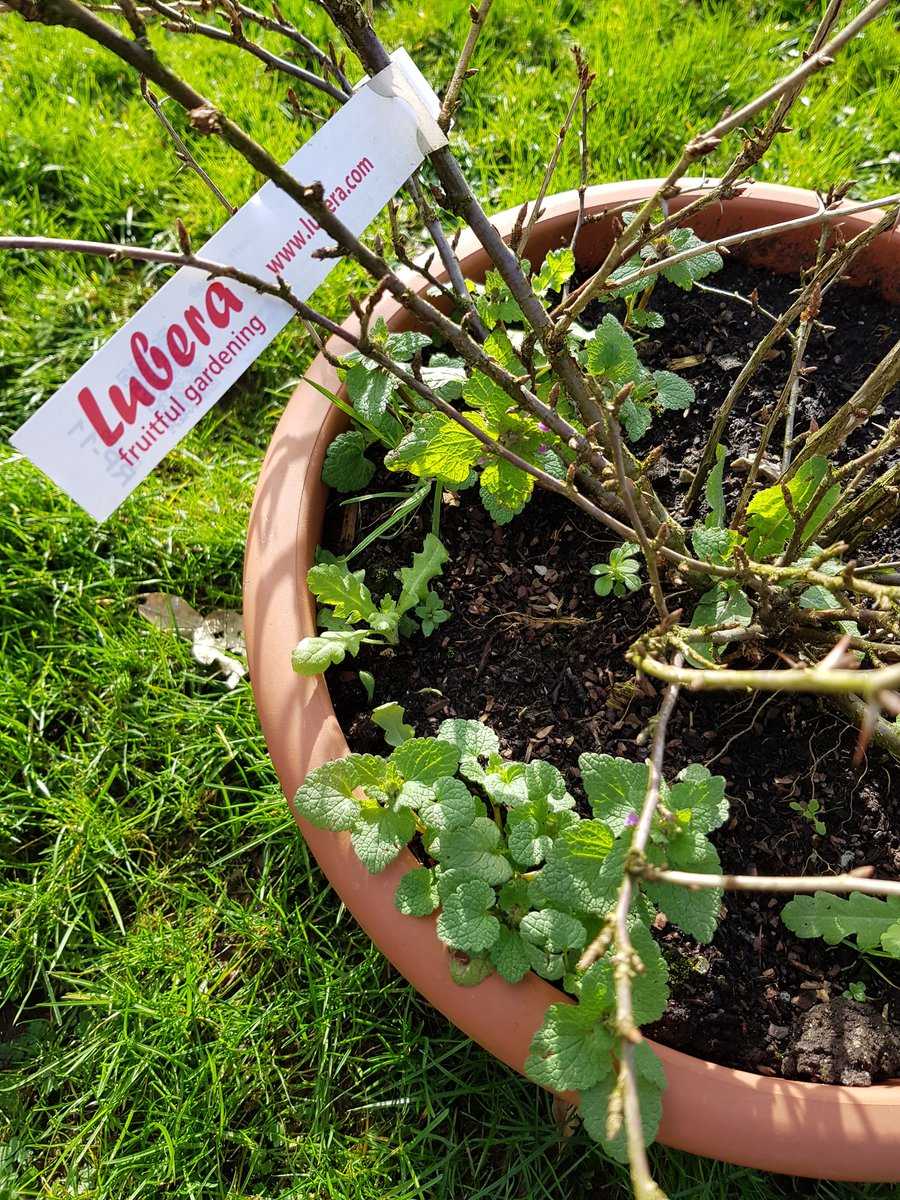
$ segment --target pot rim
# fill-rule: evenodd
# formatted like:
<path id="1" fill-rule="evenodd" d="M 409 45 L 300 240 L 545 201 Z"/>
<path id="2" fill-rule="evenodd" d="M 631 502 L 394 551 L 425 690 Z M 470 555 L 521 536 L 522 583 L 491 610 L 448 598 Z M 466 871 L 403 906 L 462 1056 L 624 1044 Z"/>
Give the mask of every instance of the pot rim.
<path id="1" fill-rule="evenodd" d="M 247 537 L 244 589 L 244 619 L 253 694 L 272 759 L 302 833 L 327 878 L 362 927 L 403 976 L 462 1031 L 516 1071 L 522 1072 L 530 1041 L 548 1005 L 570 999 L 533 973 L 514 986 L 493 975 L 475 988 L 461 988 L 450 980 L 446 949 L 435 934 L 435 918 L 410 918 L 394 909 L 393 894 L 400 876 L 418 863 L 407 849 L 382 874 L 370 875 L 353 853 L 348 836 L 315 829 L 298 817 L 290 799 L 310 769 L 349 752 L 322 676 L 304 678 L 291 671 L 289 654 L 300 638 L 315 631 L 315 604 L 304 582 L 319 536 L 327 491 L 320 478 L 325 449 L 347 420 L 313 385 L 340 390 L 337 374 L 321 353 L 312 363 L 285 409 L 268 449 L 254 496 Z M 668 1080 L 658 1141 L 664 1145 L 750 1167 L 823 1179 L 886 1182 L 900 1181 L 900 1081 L 864 1089 L 784 1080 L 719 1066 L 651 1042 L 663 1064 Z M 714 208 L 713 221 L 744 229 L 814 211 L 820 203 L 815 192 L 773 184 L 754 183 L 740 196 Z M 866 254 L 864 274 L 894 298 L 900 297 L 900 232 L 880 235 Z M 577 191 L 548 196 L 532 239 L 544 245 L 565 244 L 578 208 Z M 647 196 L 657 181 L 639 180 L 593 186 L 586 193 L 586 213 Z M 475 236 L 466 230 L 457 249 L 465 274 L 476 275 L 489 263 Z M 393 327 L 411 323 L 399 304 L 388 295 L 375 310 Z M 772 268 L 786 270 L 784 247 L 760 242 Z M 509 234 L 519 208 L 512 208 L 491 218 L 501 235 Z M 845 227 L 855 233 L 879 218 L 875 209 L 847 220 Z M 346 352 L 347 345 L 334 336 L 328 344 L 332 353 Z M 359 328 L 354 317 L 345 326 Z"/>

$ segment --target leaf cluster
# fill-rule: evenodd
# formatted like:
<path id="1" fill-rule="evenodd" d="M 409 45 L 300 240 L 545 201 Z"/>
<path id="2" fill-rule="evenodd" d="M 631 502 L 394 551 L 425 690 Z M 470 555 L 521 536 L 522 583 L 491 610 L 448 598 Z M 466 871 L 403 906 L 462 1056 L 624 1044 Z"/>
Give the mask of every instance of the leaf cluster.
<path id="1" fill-rule="evenodd" d="M 592 816 L 582 817 L 560 771 L 546 761 L 515 762 L 502 757 L 496 733 L 479 721 L 445 720 L 434 737 L 415 738 L 394 704 L 384 724 L 395 747 L 388 758 L 354 754 L 312 771 L 294 798 L 299 814 L 321 828 L 349 831 L 355 852 L 372 872 L 385 869 L 416 834 L 426 861 L 402 874 L 394 900 L 402 914 L 423 918 L 437 912 L 436 931 L 451 952 L 450 971 L 459 984 L 473 986 L 494 972 L 510 983 L 517 983 L 530 971 L 561 984 L 577 1002 L 553 1004 L 533 1041 L 526 1068 L 530 1078 L 557 1091 L 578 1090 L 585 1125 L 615 1157 L 626 1156 L 621 1126 L 606 1120 L 616 1108 L 616 1032 L 612 950 L 583 972 L 577 962 L 617 904 L 638 811 L 647 788 L 648 765 L 593 752 L 582 755 L 578 765 Z M 717 873 L 720 861 L 708 835 L 728 817 L 724 781 L 696 763 L 684 769 L 673 784 L 663 783 L 646 857 L 651 865 Z M 640 878 L 630 919 L 632 941 L 642 967 L 633 980 L 635 1021 L 648 1024 L 662 1016 L 668 998 L 666 962 L 650 931 L 659 911 L 695 938 L 708 942 L 716 928 L 721 896 L 715 888 L 694 891 Z M 651 1140 L 658 1122 L 664 1077 L 655 1056 L 644 1046 L 637 1058 L 647 1138 Z"/>
<path id="2" fill-rule="evenodd" d="M 430 588 L 431 581 L 441 573 L 449 555 L 438 537 L 429 532 L 425 537 L 422 549 L 414 554 L 410 566 L 399 568 L 395 574 L 401 585 L 398 597 L 388 594 L 376 601 L 366 584 L 364 570 L 351 571 L 345 561 L 336 559 L 313 566 L 307 576 L 308 587 L 319 603 L 318 622 L 321 633 L 301 639 L 292 655 L 293 669 L 303 675 L 316 675 L 343 661 L 347 654 L 356 655 L 363 643 L 396 645 L 401 635 L 415 632 L 418 617 L 422 633 L 427 636 L 449 616 L 440 599 Z"/>

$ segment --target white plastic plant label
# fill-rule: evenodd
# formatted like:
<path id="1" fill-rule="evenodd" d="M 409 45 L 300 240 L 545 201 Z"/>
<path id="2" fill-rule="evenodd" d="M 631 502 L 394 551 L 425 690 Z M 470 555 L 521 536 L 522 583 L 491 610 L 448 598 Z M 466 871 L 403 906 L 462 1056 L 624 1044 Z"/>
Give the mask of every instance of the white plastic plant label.
<path id="1" fill-rule="evenodd" d="M 11 437 L 12 444 L 99 521 L 107 518 L 240 376 L 290 320 L 294 310 L 285 302 L 228 279 L 213 279 L 193 268 L 182 268 Z M 286 164 L 286 169 L 302 183 L 322 182 L 328 207 L 354 233 L 359 235 L 431 151 L 447 142 L 435 119 L 440 103 L 404 50 L 394 53 L 391 65 L 361 86 L 343 106 Z M 313 259 L 312 252 L 331 243 L 327 234 L 273 183 L 267 182 L 196 254 L 207 260 L 233 266 L 273 282 L 281 275 L 300 299 L 307 299 L 331 271 L 335 261 Z"/>

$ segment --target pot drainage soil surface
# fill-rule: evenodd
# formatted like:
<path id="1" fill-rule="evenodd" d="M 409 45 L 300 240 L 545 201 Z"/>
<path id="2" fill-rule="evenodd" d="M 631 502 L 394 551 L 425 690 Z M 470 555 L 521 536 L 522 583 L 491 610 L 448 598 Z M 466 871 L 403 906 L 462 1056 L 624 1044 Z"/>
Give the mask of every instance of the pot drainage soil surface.
<path id="1" fill-rule="evenodd" d="M 614 542 L 604 529 L 561 499 L 538 492 L 524 513 L 503 529 L 493 526 L 472 488 L 444 505 L 440 532 L 451 558 L 437 587 L 454 616 L 428 639 L 417 636 L 387 650 L 364 646 L 352 669 L 345 664 L 327 672 L 328 687 L 351 750 L 384 753 L 383 735 L 368 716 L 373 704 L 398 700 L 419 736 L 433 732 L 446 716 L 481 718 L 492 726 L 512 759 L 546 758 L 563 770 L 580 805 L 585 804 L 577 769 L 578 754 L 591 750 L 643 760 L 648 751 L 647 724 L 659 708 L 657 688 L 636 681 L 623 651 L 655 617 L 647 589 L 623 600 L 595 596 L 588 568 L 605 558 Z M 665 767 L 669 779 L 688 762 L 701 762 L 726 778 L 732 811 L 731 821 L 713 836 L 726 871 L 767 874 L 833 873 L 866 864 L 883 877 L 900 879 L 900 764 L 872 747 L 859 769 L 850 764 L 857 734 L 818 697 L 799 699 L 724 694 L 682 697 L 670 726 Z M 900 1026 L 900 966 L 886 959 L 867 965 L 853 949 L 794 939 L 779 919 L 785 898 L 731 894 L 713 943 L 701 947 L 669 925 L 656 931 L 670 964 L 672 997 L 665 1017 L 648 1033 L 666 1045 L 733 1068 L 840 1083 L 803 1048 L 813 1034 L 802 1016 L 823 1000 L 840 997 L 849 984 L 864 981 L 870 1002 Z M 659 416 L 637 452 L 663 446 L 655 485 L 674 509 L 686 486 L 680 472 L 697 462 L 715 409 L 769 321 L 735 299 L 660 284 L 651 304 L 665 314 L 667 325 L 640 349 L 647 365 L 678 369 L 697 389 L 691 412 Z M 849 397 L 900 334 L 899 311 L 863 290 L 833 289 L 820 317 L 837 329 L 814 336 L 806 362 L 817 369 L 805 380 L 795 428 L 822 421 Z M 740 402 L 726 432 L 731 458 L 754 453 L 762 409 L 775 399 L 789 364 L 789 346 L 763 367 Z M 431 516 L 427 503 L 398 538 L 379 541 L 352 561 L 376 592 L 394 586 L 393 572 L 420 545 Z M 757 288 L 761 305 L 776 313 L 788 305 L 795 280 L 731 264 L 713 280 L 716 287 L 749 296 Z M 345 511 L 331 496 L 324 544 L 340 553 Z M 371 501 L 360 507 L 357 538 L 385 514 L 387 505 Z M 881 534 L 877 553 L 900 557 L 900 535 L 896 529 Z M 794 808 L 818 801 L 824 835 Z M 370 704 L 358 679 L 360 668 L 374 674 L 377 690 Z M 395 489 L 400 477 L 383 471 L 367 490 Z M 857 453 L 867 434 L 860 432 L 852 444 Z M 888 416 L 897 415 L 900 403 L 894 395 Z"/>

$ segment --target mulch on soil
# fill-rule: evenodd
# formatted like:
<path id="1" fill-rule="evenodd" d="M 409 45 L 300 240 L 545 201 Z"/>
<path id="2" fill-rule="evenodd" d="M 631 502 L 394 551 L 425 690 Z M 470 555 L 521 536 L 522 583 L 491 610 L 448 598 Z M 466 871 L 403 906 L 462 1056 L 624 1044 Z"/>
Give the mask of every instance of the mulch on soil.
<path id="1" fill-rule="evenodd" d="M 596 597 L 588 568 L 607 557 L 615 539 L 557 496 L 538 493 L 523 514 L 503 529 L 493 526 L 473 489 L 451 497 L 444 507 L 440 532 L 451 558 L 437 587 L 453 617 L 429 638 L 416 636 L 389 650 L 365 646 L 352 667 L 331 668 L 326 678 L 351 749 L 384 753 L 383 736 L 368 717 L 373 704 L 399 700 L 419 736 L 433 732 L 446 716 L 481 718 L 496 730 L 510 758 L 546 758 L 563 770 L 581 803 L 577 757 L 589 749 L 644 760 L 648 751 L 648 724 L 659 706 L 657 687 L 636 680 L 623 651 L 655 617 L 647 589 L 621 600 Z M 873 748 L 858 769 L 850 763 L 857 734 L 821 700 L 722 694 L 681 698 L 670 726 L 665 769 L 669 779 L 688 762 L 701 762 L 725 776 L 733 814 L 728 825 L 714 835 L 725 870 L 765 874 L 832 873 L 867 864 L 884 877 L 900 879 L 900 764 Z M 780 922 L 783 898 L 731 894 L 713 944 L 701 947 L 669 925 L 657 932 L 670 964 L 672 996 L 666 1016 L 649 1033 L 660 1042 L 724 1065 L 780 1076 L 797 1015 L 862 979 L 873 1002 L 900 1022 L 900 967 L 885 959 L 868 966 L 852 948 L 795 939 Z M 674 509 L 686 486 L 681 470 L 697 463 L 715 408 L 769 322 L 735 299 L 659 285 L 653 301 L 668 323 L 640 351 L 648 366 L 681 370 L 697 391 L 689 414 L 664 413 L 636 449 L 641 456 L 662 444 L 656 487 Z M 838 329 L 813 337 L 796 428 L 822 421 L 850 396 L 900 333 L 898 312 L 863 290 L 833 289 L 820 318 Z M 754 453 L 760 427 L 789 367 L 789 347 L 784 347 L 761 370 L 739 404 L 726 434 L 731 457 Z M 431 515 L 423 509 L 396 539 L 378 542 L 355 560 L 375 593 L 394 587 L 393 571 L 420 545 Z M 777 313 L 787 306 L 794 281 L 731 264 L 711 282 L 747 296 L 756 288 L 763 306 Z M 332 497 L 324 542 L 338 552 L 343 512 Z M 372 501 L 361 507 L 357 536 L 376 523 L 387 509 Z M 797 809 L 818 800 L 822 836 Z M 900 537 L 894 529 L 879 538 L 879 553 L 900 551 Z M 377 692 L 370 704 L 358 678 L 360 668 L 374 674 Z M 399 477 L 385 473 L 367 489 L 396 488 Z"/>

